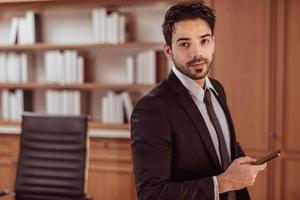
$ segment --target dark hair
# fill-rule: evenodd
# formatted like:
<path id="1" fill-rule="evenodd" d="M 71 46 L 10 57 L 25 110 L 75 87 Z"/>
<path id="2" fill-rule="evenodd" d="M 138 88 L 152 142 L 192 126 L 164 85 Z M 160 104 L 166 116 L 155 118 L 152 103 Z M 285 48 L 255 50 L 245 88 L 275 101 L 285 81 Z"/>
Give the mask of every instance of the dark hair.
<path id="1" fill-rule="evenodd" d="M 167 10 L 162 27 L 165 40 L 168 46 L 173 47 L 171 46 L 172 42 L 172 34 L 174 31 L 174 24 L 177 22 L 190 19 L 196 19 L 198 18 L 203 20 L 207 22 L 212 32 L 213 35 L 214 31 L 215 21 L 216 17 L 215 14 L 215 10 L 205 5 L 201 2 L 184 2 L 186 3 L 181 3 L 174 5 Z"/>

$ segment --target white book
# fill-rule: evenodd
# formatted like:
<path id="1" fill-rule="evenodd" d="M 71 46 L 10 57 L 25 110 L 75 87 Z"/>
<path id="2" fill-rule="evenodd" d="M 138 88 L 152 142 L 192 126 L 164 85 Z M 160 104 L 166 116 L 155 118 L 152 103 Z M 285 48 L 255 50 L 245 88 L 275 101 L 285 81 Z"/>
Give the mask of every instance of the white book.
<path id="1" fill-rule="evenodd" d="M 136 83 L 139 84 L 143 84 L 144 82 L 143 76 L 144 72 L 144 52 L 140 52 L 142 53 L 138 53 L 136 57 Z"/>
<path id="2" fill-rule="evenodd" d="M 135 58 L 132 56 L 128 56 L 126 59 L 126 81 L 128 84 L 132 84 L 136 81 L 134 81 L 134 77 L 135 75 L 134 76 L 135 61 L 134 63 Z"/>
<path id="3" fill-rule="evenodd" d="M 119 18 L 119 43 L 125 43 L 126 41 L 126 16 L 122 15 L 120 15 Z"/>
<path id="4" fill-rule="evenodd" d="M 27 29 L 26 25 L 27 27 L 27 21 L 25 17 L 20 17 L 19 19 L 18 34 L 18 44 L 23 45 L 28 44 L 27 36 L 27 32 L 26 27 Z"/>
<path id="5" fill-rule="evenodd" d="M 66 80 L 67 67 L 66 66 L 65 56 L 59 51 L 55 51 L 55 61 L 57 61 L 53 64 L 55 64 L 54 69 L 55 81 L 57 83 L 64 83 L 68 82 Z"/>
<path id="6" fill-rule="evenodd" d="M 19 27 L 19 18 L 17 17 L 13 17 L 11 21 L 11 27 L 10 31 L 9 44 L 16 44 L 18 35 Z"/>
<path id="7" fill-rule="evenodd" d="M 131 100 L 130 96 L 128 92 L 122 92 L 121 94 L 122 100 L 125 110 L 126 117 L 129 123 L 130 120 L 130 117 L 132 113 L 133 109 L 133 104 Z"/>
<path id="8" fill-rule="evenodd" d="M 20 64 L 20 58 L 18 54 L 14 53 L 9 53 L 7 59 L 7 70 L 8 82 L 13 83 L 19 83 L 21 79 L 21 78 L 20 69 L 21 71 Z"/>
<path id="9" fill-rule="evenodd" d="M 101 8 L 99 9 L 100 13 L 100 21 L 99 19 L 100 23 L 100 43 L 106 43 L 107 41 L 107 9 L 105 8 Z"/>
<path id="10" fill-rule="evenodd" d="M 110 123 L 114 123 L 116 120 L 115 115 L 116 109 L 115 104 L 115 100 L 116 96 L 114 92 L 110 91 L 109 91 L 107 95 L 108 99 L 108 122 Z"/>
<path id="11" fill-rule="evenodd" d="M 55 51 L 48 51 L 46 52 L 45 52 L 44 56 L 45 74 L 45 81 L 48 83 L 53 83 L 57 82 L 58 79 L 57 75 L 61 73 L 57 73 L 58 64 L 57 63 L 57 52 Z"/>
<path id="12" fill-rule="evenodd" d="M 73 91 L 74 95 L 74 112 L 73 110 L 74 115 L 80 115 L 81 113 L 81 95 L 80 91 Z"/>
<path id="13" fill-rule="evenodd" d="M 46 113 L 49 114 L 53 114 L 53 109 L 52 109 L 53 107 L 52 102 L 53 104 L 52 95 L 52 90 L 47 90 L 45 95 L 46 99 Z"/>
<path id="14" fill-rule="evenodd" d="M 106 43 L 113 43 L 114 38 L 113 33 L 113 18 L 111 14 L 109 15 L 107 15 L 106 20 Z"/>
<path id="15" fill-rule="evenodd" d="M 101 14 L 101 10 L 97 8 L 92 10 L 92 18 L 93 34 L 93 39 L 94 43 L 99 43 L 101 42 L 100 37 L 100 24 Z"/>
<path id="16" fill-rule="evenodd" d="M 5 89 L 1 91 L 1 97 L 2 117 L 5 120 L 10 120 L 10 102 L 9 91 Z"/>
<path id="17" fill-rule="evenodd" d="M 53 90 L 53 113 L 56 114 L 61 114 L 63 110 L 63 105 L 61 99 L 62 99 L 61 96 L 61 91 Z"/>
<path id="18" fill-rule="evenodd" d="M 69 82 L 73 83 L 73 84 L 78 82 L 78 52 L 76 51 L 72 51 L 70 52 L 71 62 L 71 81 Z"/>
<path id="19" fill-rule="evenodd" d="M 147 85 L 148 84 L 155 84 L 156 82 L 156 52 L 154 50 L 150 50 L 146 52 L 145 57 L 146 62 L 147 66 L 145 72 L 146 70 L 145 76 Z"/>
<path id="20" fill-rule="evenodd" d="M 111 41 L 113 44 L 118 44 L 119 42 L 119 15 L 117 12 L 112 12 L 111 15 L 111 32 L 112 36 Z"/>
<path id="21" fill-rule="evenodd" d="M 65 115 L 69 114 L 68 111 L 69 113 L 68 106 L 68 102 L 69 98 L 68 91 L 64 90 L 63 91 L 59 91 L 60 95 L 59 94 L 60 98 L 60 104 L 62 105 L 61 110 L 61 114 Z"/>
<path id="22" fill-rule="evenodd" d="M 17 90 L 15 91 L 16 101 L 16 120 L 21 120 L 21 117 L 24 110 L 24 106 L 23 91 L 21 90 Z"/>
<path id="23" fill-rule="evenodd" d="M 21 78 L 21 82 L 24 83 L 28 82 L 28 58 L 27 54 L 23 53 L 21 54 L 20 55 L 20 64 Z"/>
<path id="24" fill-rule="evenodd" d="M 76 71 L 77 61 L 77 52 L 72 50 L 66 50 L 64 53 L 65 64 L 66 68 L 66 83 L 75 83 L 76 81 L 76 75 L 77 69 Z"/>
<path id="25" fill-rule="evenodd" d="M 10 119 L 8 120 L 16 120 L 17 116 L 17 101 L 16 97 L 15 92 L 9 92 L 10 109 Z"/>
<path id="26" fill-rule="evenodd" d="M 6 60 L 7 60 L 6 56 L 7 57 L 5 53 L 0 53 L 0 82 L 7 82 L 7 65 Z"/>
<path id="27" fill-rule="evenodd" d="M 51 72 L 50 63 L 51 55 L 49 51 L 46 51 L 44 54 L 44 72 L 45 76 L 44 74 L 45 79 L 44 81 L 45 83 L 49 83 L 51 82 L 51 78 L 50 74 Z M 47 98 L 48 91 L 46 92 L 46 96 Z"/>
<path id="28" fill-rule="evenodd" d="M 29 44 L 34 44 L 36 41 L 36 37 L 35 33 L 36 35 L 35 22 L 35 15 L 34 11 L 27 11 L 25 15 L 26 23 L 26 43 Z"/>
<path id="29" fill-rule="evenodd" d="M 77 61 L 77 73 L 76 82 L 79 83 L 84 83 L 84 75 L 85 77 L 84 70 L 84 58 L 82 56 L 78 56 Z"/>
<path id="30" fill-rule="evenodd" d="M 108 98 L 107 96 L 103 96 L 101 100 L 102 116 L 102 122 L 105 123 L 109 123 L 109 105 Z"/>
<path id="31" fill-rule="evenodd" d="M 116 107 L 115 116 L 116 114 L 115 119 L 116 119 L 115 123 L 121 124 L 124 123 L 124 112 L 123 108 L 122 99 L 121 95 L 116 95 L 115 102 L 115 109 Z"/>
<path id="32" fill-rule="evenodd" d="M 67 109 L 65 110 L 67 110 L 66 114 L 70 115 L 73 114 L 74 108 L 74 96 L 73 91 L 65 91 L 67 95 L 66 104 Z"/>

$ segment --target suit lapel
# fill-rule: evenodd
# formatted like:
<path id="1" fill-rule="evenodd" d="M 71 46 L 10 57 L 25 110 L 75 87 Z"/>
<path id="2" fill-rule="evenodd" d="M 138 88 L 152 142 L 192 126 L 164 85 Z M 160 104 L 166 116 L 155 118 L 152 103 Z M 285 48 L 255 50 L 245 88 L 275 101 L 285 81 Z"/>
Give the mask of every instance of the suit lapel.
<path id="1" fill-rule="evenodd" d="M 190 95 L 187 90 L 172 71 L 171 72 L 169 76 L 168 81 L 170 85 L 173 89 L 176 94 L 176 97 L 178 100 L 183 109 L 189 117 L 192 122 L 196 128 L 198 133 L 200 136 L 205 146 L 208 151 L 211 158 L 215 164 L 218 169 L 221 169 L 220 163 L 212 140 L 209 131 L 203 118 L 197 106 Z"/>

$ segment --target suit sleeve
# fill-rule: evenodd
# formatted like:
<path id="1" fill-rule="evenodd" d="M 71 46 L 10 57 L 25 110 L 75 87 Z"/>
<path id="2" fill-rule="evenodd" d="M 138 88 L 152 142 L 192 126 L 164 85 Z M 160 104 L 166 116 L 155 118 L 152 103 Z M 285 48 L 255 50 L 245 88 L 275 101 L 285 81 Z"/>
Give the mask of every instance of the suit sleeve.
<path id="1" fill-rule="evenodd" d="M 131 144 L 133 160 L 133 165 L 138 196 L 139 200 L 197 200 L 211 200 L 215 198 L 214 193 L 214 187 L 213 178 L 209 177 L 195 180 L 190 180 L 182 182 L 175 182 L 170 179 L 171 175 L 172 151 L 172 133 L 169 124 L 165 105 L 159 99 L 152 97 L 146 97 L 137 103 L 131 117 Z"/>

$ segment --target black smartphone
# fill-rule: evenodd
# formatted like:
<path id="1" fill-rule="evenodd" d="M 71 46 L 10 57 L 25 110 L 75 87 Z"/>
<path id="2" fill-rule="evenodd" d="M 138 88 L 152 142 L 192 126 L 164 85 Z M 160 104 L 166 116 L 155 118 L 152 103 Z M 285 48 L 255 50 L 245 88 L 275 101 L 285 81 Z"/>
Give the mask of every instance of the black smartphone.
<path id="1" fill-rule="evenodd" d="M 264 163 L 273 159 L 280 156 L 281 152 L 280 148 L 279 150 L 277 150 L 266 155 L 256 161 L 251 164 L 255 165 L 259 165 L 264 164 Z"/>

